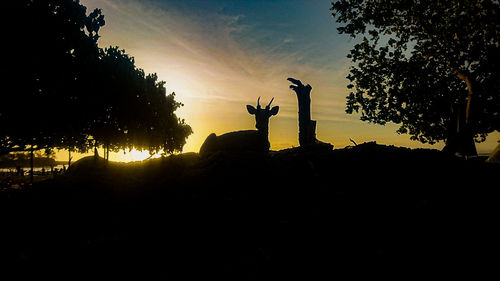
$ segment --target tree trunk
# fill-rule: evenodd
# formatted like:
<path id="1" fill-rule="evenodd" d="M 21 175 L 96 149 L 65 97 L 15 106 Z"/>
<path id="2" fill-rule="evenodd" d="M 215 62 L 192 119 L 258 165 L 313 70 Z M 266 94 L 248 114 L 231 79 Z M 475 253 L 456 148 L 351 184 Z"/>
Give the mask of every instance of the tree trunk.
<path id="1" fill-rule="evenodd" d="M 109 144 L 107 144 L 106 147 L 106 161 L 109 162 Z"/>
<path id="2" fill-rule="evenodd" d="M 310 95 L 312 88 L 309 84 L 304 86 L 301 81 L 293 78 L 286 79 L 296 85 L 290 85 L 290 88 L 296 92 L 298 101 L 299 129 L 299 143 L 301 147 L 315 145 L 314 147 L 329 150 L 333 149 L 333 145 L 328 143 L 324 143 L 316 139 L 316 121 L 311 119 L 311 99 Z"/>
<path id="3" fill-rule="evenodd" d="M 98 152 L 97 146 L 97 142 L 98 141 L 94 140 L 94 160 L 97 161 L 99 157 Z"/>
<path id="4" fill-rule="evenodd" d="M 316 141 L 316 136 L 315 131 L 316 125 L 316 121 L 311 120 L 311 109 L 310 88 L 309 91 L 297 92 L 298 103 L 298 107 L 299 111 L 298 113 L 299 119 L 299 142 L 301 146 L 306 145 L 314 144 Z"/>
<path id="5" fill-rule="evenodd" d="M 477 151 L 475 145 L 474 139 L 474 135 L 470 127 L 470 124 L 467 123 L 467 105 L 466 108 L 466 115 L 462 114 L 463 111 L 458 107 L 454 108 L 452 106 L 450 122 L 449 123 L 446 144 L 442 151 L 455 155 L 464 156 L 477 156 Z"/>
<path id="6" fill-rule="evenodd" d="M 456 134 L 451 134 L 447 140 L 447 144 L 443 150 L 449 152 L 453 154 L 457 154 L 463 156 L 477 156 L 477 152 L 474 139 L 474 133 L 471 126 L 470 121 L 471 102 L 473 93 L 473 89 L 472 82 L 469 75 L 463 74 L 452 68 L 452 70 L 459 79 L 463 80 L 466 84 L 468 93 L 467 97 L 467 101 L 465 107 L 465 116 L 462 117 L 461 111 L 457 109 L 457 121 Z"/>
<path id="7" fill-rule="evenodd" d="M 316 121 L 311 120 L 311 102 L 310 93 L 313 88 L 309 85 L 303 85 L 300 80 L 289 78 L 288 80 L 297 85 L 289 86 L 296 92 L 298 103 L 298 110 L 299 132 L 299 142 L 300 146 L 310 145 L 316 143 L 316 136 L 315 131 L 316 125 Z"/>
<path id="8" fill-rule="evenodd" d="M 30 152 L 30 183 L 33 184 L 34 178 L 34 147 L 35 146 L 31 145 Z"/>
<path id="9" fill-rule="evenodd" d="M 72 156 L 71 155 L 71 147 L 68 147 L 68 170 L 70 169 L 71 165 Z"/>
<path id="10" fill-rule="evenodd" d="M 468 76 L 465 76 L 464 82 L 465 81 L 466 83 L 468 92 L 466 108 L 465 119 L 465 125 L 467 126 L 469 123 L 470 110 L 471 104 L 471 100 L 473 91 L 472 89 L 472 85 L 470 81 Z"/>
<path id="11" fill-rule="evenodd" d="M 459 153 L 464 156 L 477 156 L 477 152 L 474 139 L 474 133 L 471 126 L 470 121 L 471 102 L 472 98 L 473 92 L 472 82 L 470 81 L 469 76 L 464 76 L 464 80 L 466 84 L 468 92 L 467 101 L 465 111 L 465 117 L 463 121 L 463 125 L 460 126 L 458 133 L 459 142 L 460 146 Z"/>

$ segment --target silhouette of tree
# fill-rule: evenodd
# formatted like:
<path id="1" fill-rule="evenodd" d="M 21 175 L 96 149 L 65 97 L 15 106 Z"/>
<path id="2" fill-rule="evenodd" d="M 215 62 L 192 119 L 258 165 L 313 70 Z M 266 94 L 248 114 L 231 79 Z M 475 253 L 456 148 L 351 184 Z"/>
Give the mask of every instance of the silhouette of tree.
<path id="1" fill-rule="evenodd" d="M 99 70 L 99 90 L 93 98 L 99 101 L 93 108 L 93 115 L 90 133 L 99 144 L 105 148 L 105 158 L 112 151 L 128 148 L 147 149 L 153 153 L 162 150 L 168 153 L 176 151 L 181 151 L 186 139 L 192 132 L 190 127 L 177 117 L 174 113 L 182 104 L 175 101 L 175 94 L 166 95 L 165 82 L 159 80 L 156 74 L 145 75 L 143 70 L 135 66 L 134 58 L 128 55 L 117 47 L 109 47 L 101 52 L 101 62 Z"/>
<path id="2" fill-rule="evenodd" d="M 84 123 L 80 114 L 84 109 L 80 107 L 79 101 L 88 89 L 91 65 L 96 63 L 98 58 L 97 38 L 100 27 L 104 25 L 104 17 L 97 8 L 87 16 L 86 8 L 76 1 L 50 0 L 30 1 L 6 1 L 6 9 L 16 15 L 16 20 L 6 29 L 9 40 L 6 58 L 8 71 L 5 78 L 8 85 L 15 85 L 12 92 L 2 94 L 0 105 L 0 155 L 12 151 L 37 150 L 45 148 L 61 147 L 63 142 L 66 149 L 77 145 L 75 139 L 80 140 L 86 138 L 82 135 L 83 128 L 79 126 Z"/>
<path id="3" fill-rule="evenodd" d="M 143 139 L 138 148 L 148 149 L 152 154 L 162 150 L 167 153 L 181 152 L 188 136 L 192 134 L 192 128 L 184 122 L 186 121 L 177 117 L 174 112 L 179 108 L 183 106 L 183 104 L 175 100 L 175 93 L 166 94 L 165 81 L 158 81 L 157 74 L 148 74 L 142 81 L 142 87 L 144 95 L 144 103 L 146 105 L 146 114 L 142 117 L 145 125 L 141 131 L 142 135 L 139 139 Z"/>
<path id="4" fill-rule="evenodd" d="M 484 140 L 488 133 L 500 129 L 499 48 L 500 4 L 496 1 L 487 0 L 465 1 L 372 1 L 343 0 L 332 3 L 332 14 L 342 26 L 337 29 L 340 34 L 348 34 L 353 38 L 362 36 L 362 40 L 355 45 L 348 56 L 355 63 L 347 77 L 351 83 L 347 87 L 356 89 L 347 96 L 347 113 L 358 112 L 361 108 L 361 120 L 382 124 L 390 121 L 401 125 L 397 133 L 409 133 L 412 139 L 432 143 L 446 139 L 446 150 L 467 155 L 476 154 L 474 139 L 479 142 Z"/>
<path id="5" fill-rule="evenodd" d="M 133 59 L 114 46 L 103 50 L 97 46 L 99 28 L 104 25 L 104 17 L 97 8 L 87 16 L 85 7 L 75 0 L 7 1 L 7 9 L 19 16 L 8 30 L 5 38 L 9 38 L 6 83 L 15 86 L 12 93 L 2 92 L 0 107 L 0 155 L 14 151 L 30 151 L 32 156 L 35 150 L 57 148 L 69 150 L 69 165 L 72 151 L 86 152 L 90 147 L 103 146 L 106 150 L 105 157 L 109 155 L 109 150 L 134 147 L 156 151 L 162 149 L 167 152 L 181 151 L 186 139 L 192 133 L 191 128 L 173 113 L 183 104 L 175 101 L 174 94 L 166 95 L 163 81 L 158 82 L 156 74 L 146 76 L 143 70 L 136 67 Z"/>

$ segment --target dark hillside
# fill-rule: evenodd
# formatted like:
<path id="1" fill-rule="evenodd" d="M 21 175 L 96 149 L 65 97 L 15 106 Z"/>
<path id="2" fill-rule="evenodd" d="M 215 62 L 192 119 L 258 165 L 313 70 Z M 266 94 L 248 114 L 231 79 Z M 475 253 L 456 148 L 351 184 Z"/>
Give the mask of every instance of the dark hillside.
<path id="1" fill-rule="evenodd" d="M 424 275 L 432 270 L 442 276 L 483 273 L 475 266 L 492 267 L 493 239 L 498 182 L 499 166 L 476 160 L 457 159 L 433 150 L 416 150 L 366 143 L 355 147 L 329 151 L 295 148 L 263 155 L 249 154 L 217 154 L 201 159 L 195 152 L 139 163 L 124 164 L 97 162 L 91 157 L 76 162 L 69 173 L 54 180 L 40 183 L 27 190 L 3 192 L 0 196 L 3 220 L 2 257 L 10 270 L 20 276 L 47 276 L 97 278 L 136 277 L 140 279 L 198 280 L 213 277 L 230 280 L 318 280 L 321 276 L 330 279 L 347 274 L 353 277 L 359 275 L 407 276 Z"/>

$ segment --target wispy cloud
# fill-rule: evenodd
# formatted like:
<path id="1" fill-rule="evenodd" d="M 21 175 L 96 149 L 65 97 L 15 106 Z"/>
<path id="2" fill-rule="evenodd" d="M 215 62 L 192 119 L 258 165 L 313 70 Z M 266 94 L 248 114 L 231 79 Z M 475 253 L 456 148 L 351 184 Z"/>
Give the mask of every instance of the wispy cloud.
<path id="1" fill-rule="evenodd" d="M 260 95 L 265 102 L 275 96 L 275 104 L 279 105 L 281 110 L 277 118 L 288 118 L 292 119 L 297 117 L 297 103 L 295 95 L 288 87 L 287 77 L 295 77 L 313 85 L 313 116 L 319 120 L 340 120 L 344 114 L 344 108 L 346 92 L 344 79 L 348 68 L 347 61 L 337 61 L 336 57 L 325 55 L 318 61 L 318 42 L 299 43 L 295 34 L 281 34 L 265 28 L 262 23 L 254 23 L 246 21 L 246 15 L 242 14 L 235 15 L 212 12 L 203 15 L 191 13 L 172 7 L 168 8 L 137 1 L 88 0 L 82 1 L 85 6 L 102 8 L 106 18 L 106 26 L 102 29 L 100 42 L 101 46 L 118 45 L 136 58 L 136 64 L 147 72 L 156 72 L 162 80 L 167 81 L 167 90 L 177 92 L 177 99 L 186 105 L 178 112 L 193 128 L 196 134 L 188 140 L 187 149 L 196 151 L 209 131 L 235 130 L 252 128 L 254 122 L 243 107 L 248 103 L 254 103 Z M 283 131 L 296 131 L 296 124 L 288 121 L 287 126 L 276 130 Z M 276 142 L 292 143 L 296 140 L 279 140 L 276 136 Z"/>

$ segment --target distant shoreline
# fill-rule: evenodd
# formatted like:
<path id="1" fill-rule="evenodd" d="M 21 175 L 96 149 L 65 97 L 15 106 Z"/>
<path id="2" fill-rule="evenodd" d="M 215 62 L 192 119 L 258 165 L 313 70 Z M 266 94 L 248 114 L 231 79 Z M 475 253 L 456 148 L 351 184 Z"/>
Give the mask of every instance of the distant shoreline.
<path id="1" fill-rule="evenodd" d="M 52 163 L 54 164 L 44 164 L 34 163 L 33 167 L 36 168 L 49 167 L 53 166 L 54 167 L 62 165 L 66 165 L 69 163 L 66 161 L 56 161 Z M 16 167 L 17 166 L 7 165 L 0 165 L 0 169 L 15 169 Z M 19 165 L 22 168 L 30 168 L 31 166 L 29 164 L 23 163 Z"/>

